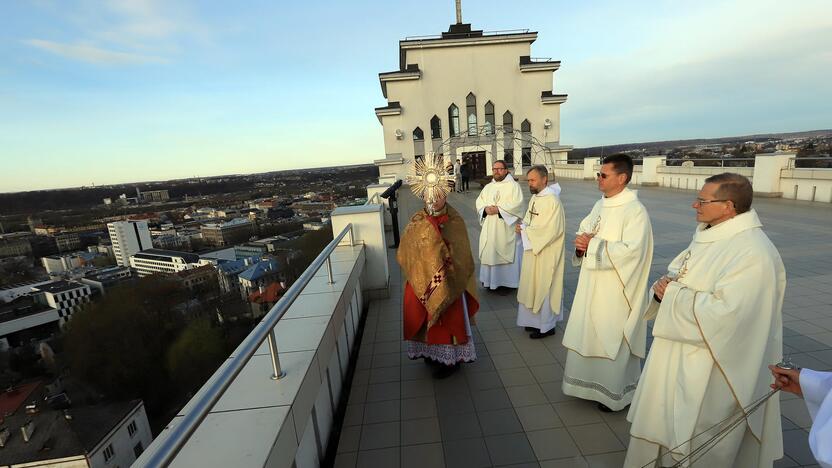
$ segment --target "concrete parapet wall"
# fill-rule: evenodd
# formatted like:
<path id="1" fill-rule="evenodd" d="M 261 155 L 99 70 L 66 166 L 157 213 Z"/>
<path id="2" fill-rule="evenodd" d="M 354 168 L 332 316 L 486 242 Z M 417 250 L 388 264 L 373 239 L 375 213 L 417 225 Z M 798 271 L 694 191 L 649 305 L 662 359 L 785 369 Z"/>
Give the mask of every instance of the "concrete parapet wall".
<path id="1" fill-rule="evenodd" d="M 283 468 L 303 468 L 320 466 L 328 448 L 343 389 L 347 382 L 350 358 L 358 350 L 355 341 L 363 309 L 362 287 L 361 280 L 366 260 L 364 245 L 337 247 L 332 255 L 333 283 L 329 283 L 326 269 L 322 268 L 312 279 L 275 327 L 276 343 L 285 377 L 273 381 L 268 343 L 263 343 L 180 451 L 171 465 L 175 467 L 211 466 L 265 466 Z M 191 411 L 194 403 L 217 380 L 218 370 L 139 458 L 133 466 L 143 467 L 160 442 L 164 440 L 183 415 Z M 234 353 L 219 367 L 222 371 L 234 357 Z"/>

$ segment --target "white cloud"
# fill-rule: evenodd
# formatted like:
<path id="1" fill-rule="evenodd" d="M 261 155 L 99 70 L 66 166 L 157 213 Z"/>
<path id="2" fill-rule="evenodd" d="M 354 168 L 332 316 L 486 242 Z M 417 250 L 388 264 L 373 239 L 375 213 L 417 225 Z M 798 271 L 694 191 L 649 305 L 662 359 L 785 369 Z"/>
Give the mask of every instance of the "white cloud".
<path id="1" fill-rule="evenodd" d="M 89 44 L 78 43 L 74 44 L 67 44 L 51 41 L 39 39 L 29 39 L 22 41 L 28 45 L 49 52 L 67 59 L 102 65 L 129 65 L 153 63 L 164 63 L 168 61 L 162 57 L 103 49 Z"/>

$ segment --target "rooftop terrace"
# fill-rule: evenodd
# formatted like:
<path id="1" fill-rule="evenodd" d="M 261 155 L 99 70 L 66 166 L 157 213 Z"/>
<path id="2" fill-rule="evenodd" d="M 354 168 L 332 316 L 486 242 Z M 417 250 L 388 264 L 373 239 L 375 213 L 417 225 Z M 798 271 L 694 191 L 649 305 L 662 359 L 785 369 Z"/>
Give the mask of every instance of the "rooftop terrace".
<path id="1" fill-rule="evenodd" d="M 512 295 L 505 297 L 479 289 L 480 309 L 473 332 L 479 359 L 445 380 L 434 380 L 422 361 L 410 361 L 403 352 L 401 322 L 402 277 L 394 256 L 389 250 L 390 298 L 370 302 L 337 449 L 335 467 L 489 467 L 494 466 L 553 467 L 621 467 L 630 431 L 625 411 L 605 415 L 592 403 L 574 399 L 560 393 L 566 351 L 561 342 L 564 324 L 559 325 L 556 335 L 542 340 L 530 340 L 523 330 L 515 326 L 517 302 Z M 784 350 L 799 366 L 832 371 L 832 273 L 827 266 L 832 262 L 832 207 L 825 203 L 760 198 L 754 203 L 766 231 L 780 251 L 789 278 L 784 307 Z M 696 222 L 690 205 L 696 192 L 676 189 L 636 187 L 651 216 L 655 241 L 651 282 L 666 271 L 667 265 L 689 242 Z M 785 394 L 781 396 L 786 457 L 776 467 L 816 466 L 806 442 L 811 421 L 802 401 Z M 566 208 L 567 242 L 571 242 L 579 222 L 599 196 L 594 183 L 562 179 L 562 200 Z M 474 209 L 476 191 L 466 194 L 451 194 L 449 201 L 465 218 L 472 246 L 477 246 L 479 231 Z M 419 204 L 406 190 L 401 190 L 400 223 L 402 227 Z M 567 265 L 565 281 L 565 307 L 570 307 L 579 271 Z"/>
<path id="2" fill-rule="evenodd" d="M 332 213 L 334 240 L 301 277 L 137 461 L 134 466 L 266 466 L 302 468 L 333 464 L 338 467 L 621 467 L 628 440 L 626 411 L 612 414 L 600 413 L 594 404 L 564 396 L 560 390 L 566 351 L 561 344 L 562 326 L 555 336 L 533 341 L 516 325 L 516 298 L 482 291 L 474 334 L 479 359 L 445 380 L 434 380 L 422 361 L 409 361 L 403 352 L 401 312 L 402 277 L 383 227 L 386 217 L 373 194 L 368 205 L 339 208 Z M 832 235 L 832 204 L 760 197 L 754 205 L 785 262 L 789 280 L 784 307 L 784 350 L 798 365 L 821 370 L 832 370 L 832 276 L 827 267 L 832 257 L 827 241 Z M 652 218 L 655 243 L 652 278 L 663 274 L 669 261 L 689 243 L 695 223 L 691 204 L 696 192 L 676 188 L 636 187 Z M 811 421 L 801 400 L 781 394 L 786 457 L 776 467 L 812 466 L 814 462 L 806 441 Z M 594 183 L 560 178 L 567 219 L 567 242 L 571 242 L 579 222 L 599 196 Z M 450 201 L 466 219 L 472 246 L 477 246 L 479 231 L 472 194 L 451 194 Z M 400 226 L 421 204 L 405 189 L 400 191 Z M 570 306 L 579 271 L 567 266 L 565 282 L 565 305 Z M 593 167 L 569 167 L 561 171 L 579 176 Z M 385 184 L 368 186 L 368 194 L 385 190 Z M 270 358 L 270 348 L 279 350 L 280 364 Z M 270 377 L 283 370 L 286 376 L 276 381 Z"/>

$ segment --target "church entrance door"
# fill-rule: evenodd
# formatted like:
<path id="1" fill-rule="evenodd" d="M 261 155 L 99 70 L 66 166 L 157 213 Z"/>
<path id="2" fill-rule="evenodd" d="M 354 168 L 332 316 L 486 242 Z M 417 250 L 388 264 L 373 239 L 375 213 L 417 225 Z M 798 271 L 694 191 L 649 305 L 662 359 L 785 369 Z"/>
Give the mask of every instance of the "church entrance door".
<path id="1" fill-rule="evenodd" d="M 463 161 L 468 163 L 471 170 L 472 177 L 474 180 L 486 177 L 487 170 L 486 165 L 486 151 L 478 151 L 476 152 L 462 152 Z"/>

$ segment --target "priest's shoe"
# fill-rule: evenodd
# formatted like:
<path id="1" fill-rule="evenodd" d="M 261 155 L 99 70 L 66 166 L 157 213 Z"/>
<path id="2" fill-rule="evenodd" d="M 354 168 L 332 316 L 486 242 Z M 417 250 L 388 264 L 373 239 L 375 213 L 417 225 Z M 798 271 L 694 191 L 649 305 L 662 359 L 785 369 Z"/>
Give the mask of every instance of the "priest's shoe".
<path id="1" fill-rule="evenodd" d="M 620 410 L 614 410 L 599 402 L 597 404 L 599 410 L 603 412 L 610 413 L 614 413 L 620 411 L 622 411 L 628 407 L 630 406 L 628 405 L 626 406 Z"/>
<path id="2" fill-rule="evenodd" d="M 529 335 L 531 339 L 541 339 L 555 334 L 555 330 L 554 328 L 544 333 L 542 333 L 538 331 L 533 332 Z"/>
<path id="3" fill-rule="evenodd" d="M 530 332 L 538 331 L 540 330 L 534 327 L 524 327 L 525 331 Z"/>
<path id="4" fill-rule="evenodd" d="M 432 374 L 434 378 L 439 379 L 443 379 L 448 377 L 455 373 L 459 369 L 460 365 L 459 364 L 455 364 L 450 366 L 446 365 L 440 365 L 434 370 Z"/>

